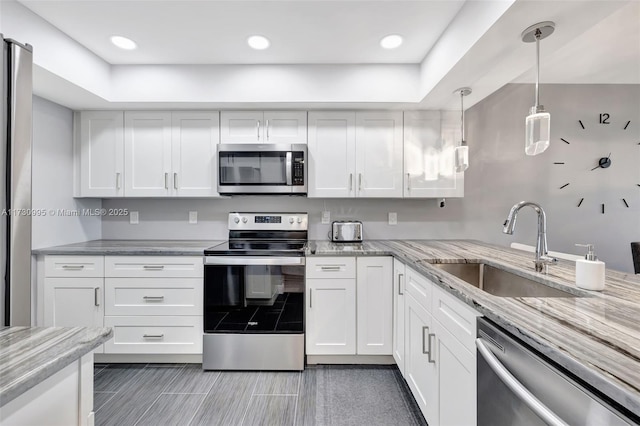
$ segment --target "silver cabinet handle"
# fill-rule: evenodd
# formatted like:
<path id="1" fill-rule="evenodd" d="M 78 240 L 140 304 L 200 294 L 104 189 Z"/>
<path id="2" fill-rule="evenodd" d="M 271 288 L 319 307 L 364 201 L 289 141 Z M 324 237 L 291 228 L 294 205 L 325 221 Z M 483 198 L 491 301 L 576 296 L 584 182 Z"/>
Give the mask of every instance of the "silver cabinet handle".
<path id="1" fill-rule="evenodd" d="M 169 190 L 168 178 L 168 174 L 166 171 L 164 174 L 164 181 L 165 189 Z"/>
<path id="2" fill-rule="evenodd" d="M 423 326 L 422 329 L 422 352 L 423 354 L 427 354 L 429 353 L 429 349 L 425 349 L 425 330 L 426 330 L 428 334 L 429 330 L 429 327 L 427 326 Z"/>
<path id="3" fill-rule="evenodd" d="M 312 289 L 309 289 L 309 306 L 311 309 L 312 305 Z"/>
<path id="4" fill-rule="evenodd" d="M 162 270 L 164 269 L 164 265 L 143 265 L 143 269 L 148 270 Z"/>
<path id="5" fill-rule="evenodd" d="M 260 138 L 260 120 L 258 120 L 257 123 L 257 139 L 259 142 Z"/>
<path id="6" fill-rule="evenodd" d="M 350 173 L 349 180 L 349 191 L 351 192 L 353 189 L 353 173 Z"/>
<path id="7" fill-rule="evenodd" d="M 155 301 L 164 300 L 164 296 L 143 296 L 143 299 L 146 301 Z"/>
<path id="8" fill-rule="evenodd" d="M 266 140 L 269 141 L 269 120 L 266 120 Z"/>
<path id="9" fill-rule="evenodd" d="M 83 265 L 62 265 L 62 269 L 65 270 L 83 270 L 85 266 Z"/>
<path id="10" fill-rule="evenodd" d="M 359 191 L 362 191 L 362 173 L 359 173 Z"/>
<path id="11" fill-rule="evenodd" d="M 176 172 L 174 172 L 173 177 L 174 185 L 174 189 L 177 190 L 178 190 L 178 173 Z"/>
<path id="12" fill-rule="evenodd" d="M 398 274 L 398 295 L 403 295 L 402 289 L 401 288 L 402 282 L 404 278 L 404 274 Z"/>
<path id="13" fill-rule="evenodd" d="M 94 288 L 94 305 L 96 306 L 100 306 L 99 299 L 99 287 L 95 287 L 97 288 Z"/>
<path id="14" fill-rule="evenodd" d="M 340 271 L 341 267 L 339 266 L 322 266 L 319 268 L 323 271 Z"/>
<path id="15" fill-rule="evenodd" d="M 158 335 L 150 334 L 145 334 L 144 333 L 143 338 L 148 339 L 162 339 L 164 336 L 164 334 L 156 334 Z"/>
<path id="16" fill-rule="evenodd" d="M 565 422 L 532 394 L 523 384 L 518 381 L 498 359 L 481 339 L 476 339 L 476 346 L 480 355 L 482 356 L 489 366 L 502 382 L 514 392 L 519 399 L 523 402 L 547 424 L 555 426 L 568 426 Z"/>
<path id="17" fill-rule="evenodd" d="M 121 187 L 120 178 L 121 174 L 122 173 L 118 172 L 116 174 L 116 188 L 118 191 Z"/>
<path id="18" fill-rule="evenodd" d="M 435 359 L 432 358 L 433 351 L 432 350 L 432 337 L 435 338 L 435 334 L 433 333 L 429 333 L 427 338 L 428 344 L 427 343 L 428 349 L 427 347 L 428 362 L 431 363 L 435 363 Z"/>
<path id="19" fill-rule="evenodd" d="M 407 173 L 407 190 L 411 191 L 411 182 L 410 173 Z"/>

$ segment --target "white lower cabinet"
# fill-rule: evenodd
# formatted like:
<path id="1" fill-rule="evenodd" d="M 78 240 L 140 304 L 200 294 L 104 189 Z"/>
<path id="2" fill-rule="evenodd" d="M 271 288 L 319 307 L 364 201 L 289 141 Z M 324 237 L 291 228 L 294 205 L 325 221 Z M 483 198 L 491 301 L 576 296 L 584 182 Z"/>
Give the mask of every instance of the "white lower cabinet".
<path id="1" fill-rule="evenodd" d="M 394 259 L 393 264 L 393 318 L 392 325 L 393 329 L 392 346 L 393 356 L 400 371 L 404 376 L 405 366 L 405 316 L 405 297 L 404 293 L 405 283 L 405 265 L 396 259 Z"/>
<path id="2" fill-rule="evenodd" d="M 306 324 L 306 355 L 392 355 L 392 257 L 311 257 L 307 259 Z"/>

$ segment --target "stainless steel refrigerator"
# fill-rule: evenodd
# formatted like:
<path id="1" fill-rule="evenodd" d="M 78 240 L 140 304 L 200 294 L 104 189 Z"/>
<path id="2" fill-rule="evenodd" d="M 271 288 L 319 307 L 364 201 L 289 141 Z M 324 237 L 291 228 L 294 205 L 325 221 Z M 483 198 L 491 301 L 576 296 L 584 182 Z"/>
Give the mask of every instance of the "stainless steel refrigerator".
<path id="1" fill-rule="evenodd" d="M 2 104 L 0 120 L 0 228 L 0 275 L 3 279 L 0 289 L 0 325 L 31 325 L 32 314 L 31 277 L 31 170 L 32 122 L 32 47 L 5 38 L 0 34 L 2 44 L 2 63 L 0 69 L 0 100 Z"/>

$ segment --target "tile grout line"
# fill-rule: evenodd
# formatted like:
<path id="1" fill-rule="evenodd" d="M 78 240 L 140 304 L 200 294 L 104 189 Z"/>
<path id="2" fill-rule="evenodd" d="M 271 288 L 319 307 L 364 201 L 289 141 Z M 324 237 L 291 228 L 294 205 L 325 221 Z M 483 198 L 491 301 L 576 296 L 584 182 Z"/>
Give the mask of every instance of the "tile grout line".
<path id="1" fill-rule="evenodd" d="M 258 396 L 262 397 L 263 396 L 268 396 L 287 397 L 293 397 L 298 395 L 296 394 L 267 394 L 262 393 L 258 394 L 254 394 L 251 396 Z"/>
<path id="2" fill-rule="evenodd" d="M 136 421 L 133 426 L 139 425 L 138 424 L 149 411 L 154 404 L 158 401 L 163 394 L 164 389 L 168 388 L 168 387 L 176 378 L 179 374 L 184 368 L 186 364 L 185 364 L 176 372 L 174 378 L 168 382 L 153 401 L 148 407 L 139 417 Z M 147 364 L 146 368 L 149 364 Z"/>
<path id="3" fill-rule="evenodd" d="M 249 402 L 248 402 L 239 425 L 242 425 L 244 422 L 247 414 L 256 389 L 259 381 L 260 376 L 262 375 L 262 371 L 260 371 L 256 379 L 252 392 Z"/>
<path id="4" fill-rule="evenodd" d="M 217 376 L 213 382 L 210 389 L 209 390 L 198 406 L 194 411 L 193 409 L 193 414 L 189 420 L 186 424 L 191 426 L 191 424 L 202 407 L 206 398 L 213 388 L 213 387 L 218 380 L 221 376 L 221 372 L 219 371 Z"/>
<path id="5" fill-rule="evenodd" d="M 298 381 L 298 385 L 296 395 L 293 424 L 294 425 L 296 424 L 298 411 L 298 404 L 302 380 L 302 376 L 303 372 L 299 373 Z"/>

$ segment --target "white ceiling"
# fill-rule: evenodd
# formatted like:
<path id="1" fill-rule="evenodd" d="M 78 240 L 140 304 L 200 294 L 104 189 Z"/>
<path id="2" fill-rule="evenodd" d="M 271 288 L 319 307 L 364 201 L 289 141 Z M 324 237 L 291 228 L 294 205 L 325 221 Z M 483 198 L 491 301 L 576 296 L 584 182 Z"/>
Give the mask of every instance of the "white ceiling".
<path id="1" fill-rule="evenodd" d="M 388 0 L 361 0 L 339 1 L 331 0 L 243 1 L 202 0 L 198 1 L 155 0 L 18 0 L 24 5 L 110 64 L 360 64 L 383 63 L 420 63 L 464 4 L 465 0 L 414 0 L 410 1 Z M 112 35 L 123 35 L 138 42 L 139 49 L 132 51 L 124 51 L 113 46 L 108 39 Z M 264 51 L 256 51 L 248 47 L 245 39 L 252 34 L 262 34 L 271 40 L 271 47 Z M 390 34 L 401 34 L 405 41 L 399 49 L 385 50 L 379 46 L 380 38 Z"/>

